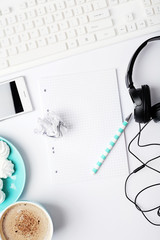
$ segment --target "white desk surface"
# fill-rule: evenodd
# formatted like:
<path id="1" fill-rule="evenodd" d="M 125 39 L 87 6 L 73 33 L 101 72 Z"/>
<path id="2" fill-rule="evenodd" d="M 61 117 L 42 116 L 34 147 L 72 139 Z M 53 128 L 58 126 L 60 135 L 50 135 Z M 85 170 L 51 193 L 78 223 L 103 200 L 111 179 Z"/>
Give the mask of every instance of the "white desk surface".
<path id="1" fill-rule="evenodd" d="M 22 75 L 26 76 L 26 80 L 34 107 L 34 111 L 30 113 L 1 122 L 0 127 L 1 136 L 6 138 L 15 144 L 23 156 L 25 162 L 27 173 L 27 179 L 24 191 L 20 199 L 27 200 L 33 200 L 42 203 L 50 213 L 53 219 L 55 228 L 54 240 L 99 240 L 114 240 L 118 239 L 123 240 L 138 240 L 142 239 L 149 240 L 159 240 L 160 232 L 160 227 L 156 227 L 149 224 L 130 202 L 124 197 L 124 183 L 125 177 L 111 178 L 108 182 L 104 181 L 99 184 L 94 181 L 93 183 L 65 185 L 57 186 L 50 182 L 48 160 L 46 157 L 45 138 L 39 135 L 35 135 L 33 131 L 36 126 L 38 117 L 41 116 L 41 101 L 39 93 L 39 89 L 38 80 L 48 72 L 53 75 L 84 71 L 114 68 L 118 68 L 118 74 L 123 117 L 133 111 L 133 105 L 126 88 L 124 79 L 128 63 L 136 48 L 146 39 L 155 35 L 160 35 L 160 31 L 158 33 L 145 36 L 125 42 L 72 57 L 45 65 L 32 69 L 17 73 L 1 78 L 5 80 Z M 137 70 L 135 74 L 135 85 L 148 84 L 151 86 L 152 103 L 160 102 L 159 92 L 160 90 L 160 69 L 159 65 L 160 59 L 160 41 L 148 46 L 138 59 Z M 160 124 L 152 124 L 149 134 L 145 134 L 145 141 L 160 139 L 159 134 Z M 138 125 L 132 120 L 126 131 L 127 144 L 138 130 Z M 140 186 L 144 179 L 142 175 L 133 181 L 136 186 Z M 132 170 L 135 166 L 135 160 L 129 156 L 129 163 Z M 155 173 L 149 173 L 149 178 L 154 178 Z M 160 192 L 155 196 L 160 199 Z M 150 194 L 147 199 L 153 200 Z M 144 157 L 149 153 L 145 152 Z M 112 192 L 112 194 L 107 193 Z"/>

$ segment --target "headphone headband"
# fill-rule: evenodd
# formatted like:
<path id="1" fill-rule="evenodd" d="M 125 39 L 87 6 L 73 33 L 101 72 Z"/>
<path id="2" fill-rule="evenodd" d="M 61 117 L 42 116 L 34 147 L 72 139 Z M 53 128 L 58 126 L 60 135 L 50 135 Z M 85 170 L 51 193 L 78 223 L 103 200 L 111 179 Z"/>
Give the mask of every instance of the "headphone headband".
<path id="1" fill-rule="evenodd" d="M 132 78 L 133 68 L 137 57 L 144 47 L 149 43 L 153 41 L 160 40 L 160 36 L 155 36 L 157 37 L 153 37 L 143 42 L 138 48 L 135 52 L 130 61 L 127 69 L 126 80 L 126 84 L 127 88 L 131 88 L 130 89 L 134 88 L 134 86 Z"/>

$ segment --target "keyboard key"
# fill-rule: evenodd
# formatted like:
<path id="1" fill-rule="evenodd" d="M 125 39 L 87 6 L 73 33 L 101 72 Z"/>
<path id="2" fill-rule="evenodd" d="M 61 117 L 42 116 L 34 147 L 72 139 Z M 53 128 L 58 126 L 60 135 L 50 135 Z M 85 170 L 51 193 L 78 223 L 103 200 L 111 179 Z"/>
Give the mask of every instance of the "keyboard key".
<path id="1" fill-rule="evenodd" d="M 47 45 L 46 39 L 42 38 L 39 38 L 37 41 L 38 48 L 39 47 L 43 47 Z"/>
<path id="2" fill-rule="evenodd" d="M 155 6 L 154 10 L 155 14 L 158 14 L 156 15 L 160 14 L 160 5 L 156 5 L 158 6 Z"/>
<path id="3" fill-rule="evenodd" d="M 106 7 L 107 5 L 106 0 L 100 0 L 93 2 L 93 6 L 94 10 L 102 9 Z"/>
<path id="4" fill-rule="evenodd" d="M 78 16 L 82 14 L 83 12 L 83 10 L 81 6 L 77 6 L 79 7 L 75 7 L 74 10 L 74 16 Z"/>
<path id="5" fill-rule="evenodd" d="M 11 8 L 9 7 L 5 7 L 7 8 L 1 9 L 1 13 L 2 15 L 6 15 L 11 13 Z"/>
<path id="6" fill-rule="evenodd" d="M 88 23 L 88 19 L 87 16 L 83 15 L 81 17 L 80 15 L 78 19 L 80 23 L 81 24 L 83 24 L 81 25 Z"/>
<path id="7" fill-rule="evenodd" d="M 6 18 L 6 19 L 9 25 L 16 23 L 17 21 L 16 17 L 13 15 L 11 15 Z"/>
<path id="8" fill-rule="evenodd" d="M 67 39 L 65 38 L 67 38 L 65 33 L 63 32 L 61 32 L 57 34 L 57 37 L 58 41 L 63 41 Z"/>
<path id="9" fill-rule="evenodd" d="M 0 49 L 0 57 L 3 58 L 7 57 L 8 55 L 6 50 L 1 48 Z"/>
<path id="10" fill-rule="evenodd" d="M 57 2 L 56 5 L 55 3 L 57 10 L 61 10 L 65 9 L 65 3 L 63 1 L 59 1 L 61 2 Z"/>
<path id="11" fill-rule="evenodd" d="M 76 29 L 77 33 L 77 35 L 82 35 L 86 33 L 85 27 L 81 26 Z"/>
<path id="12" fill-rule="evenodd" d="M 88 35 L 86 35 L 78 38 L 79 45 L 84 45 L 95 42 L 96 40 L 94 35 L 92 34 Z"/>
<path id="13" fill-rule="evenodd" d="M 127 30 L 125 25 L 120 25 L 122 26 L 117 27 L 117 30 L 118 34 L 123 34 L 127 33 Z"/>
<path id="14" fill-rule="evenodd" d="M 49 28 L 50 33 L 54 33 L 59 31 L 59 28 L 57 24 L 55 23 L 54 23 L 50 25 Z"/>
<path id="15" fill-rule="evenodd" d="M 117 5 L 118 4 L 118 0 L 109 0 L 110 5 Z"/>
<path id="16" fill-rule="evenodd" d="M 36 27 L 38 27 L 42 26 L 44 23 L 44 22 L 41 18 L 37 18 L 33 21 Z"/>
<path id="17" fill-rule="evenodd" d="M 152 17 L 148 19 L 147 18 L 147 22 L 149 26 L 153 26 L 159 24 L 160 24 L 160 16 L 154 16 L 156 17 Z"/>
<path id="18" fill-rule="evenodd" d="M 18 52 L 16 47 L 12 47 L 8 48 L 8 54 L 9 56 L 13 56 L 17 54 Z"/>
<path id="19" fill-rule="evenodd" d="M 68 39 L 76 37 L 76 31 L 74 29 L 70 29 L 66 32 L 67 36 Z"/>
<path id="20" fill-rule="evenodd" d="M 96 21 L 104 18 L 108 18 L 110 15 L 110 13 L 108 9 L 101 9 L 101 10 L 93 12 L 88 15 L 90 21 Z"/>
<path id="21" fill-rule="evenodd" d="M 28 7 L 34 7 L 36 5 L 36 1 L 34 0 L 29 0 L 27 1 Z"/>
<path id="22" fill-rule="evenodd" d="M 97 40 L 103 40 L 117 36 L 116 35 L 116 33 L 114 29 L 107 29 L 109 30 L 100 31 L 97 33 L 96 34 Z"/>
<path id="23" fill-rule="evenodd" d="M 149 0 L 143 0 L 144 7 L 145 6 L 147 7 L 151 5 L 151 1 Z"/>
<path id="24" fill-rule="evenodd" d="M 2 17 L 0 19 L 0 27 L 6 27 L 7 23 L 6 18 Z"/>
<path id="25" fill-rule="evenodd" d="M 22 10 L 27 8 L 27 6 L 26 2 L 22 2 L 19 4 L 19 8 L 22 9 Z"/>
<path id="26" fill-rule="evenodd" d="M 70 17 L 69 22 L 70 27 L 77 27 L 78 25 L 78 20 L 75 18 L 71 18 Z"/>
<path id="27" fill-rule="evenodd" d="M 3 29 L 0 29 L 0 38 L 3 38 L 5 35 Z"/>
<path id="28" fill-rule="evenodd" d="M 104 28 L 108 28 L 114 25 L 113 24 L 113 23 L 111 19 L 105 19 L 107 20 L 103 20 L 91 23 L 86 26 L 87 31 L 90 32 L 98 31 Z"/>
<path id="29" fill-rule="evenodd" d="M 63 11 L 64 16 L 65 18 L 69 18 L 73 16 L 73 12 L 72 9 L 67 9 Z"/>
<path id="30" fill-rule="evenodd" d="M 26 12 L 28 20 L 29 19 L 31 19 L 36 17 L 36 13 L 34 9 L 30 9 L 30 10 Z"/>
<path id="31" fill-rule="evenodd" d="M 21 43 L 19 44 L 18 44 L 17 48 L 19 53 L 23 53 L 27 51 L 27 47 L 26 44 L 22 43 Z"/>
<path id="32" fill-rule="evenodd" d="M 14 36 L 10 37 L 10 41 L 12 45 L 17 45 L 20 41 L 19 35 L 12 35 Z"/>
<path id="33" fill-rule="evenodd" d="M 22 42 L 25 41 L 29 40 L 30 38 L 28 33 L 26 32 L 22 32 L 24 33 L 20 33 L 20 38 Z"/>
<path id="34" fill-rule="evenodd" d="M 83 7 L 83 11 L 86 13 L 93 11 L 92 10 L 92 6 L 89 2 L 87 5 L 86 3 Z"/>
<path id="35" fill-rule="evenodd" d="M 119 0 L 119 3 L 124 3 L 128 1 L 129 0 Z"/>
<path id="36" fill-rule="evenodd" d="M 21 14 L 20 12 L 17 16 L 18 21 L 21 22 L 25 21 L 27 19 L 26 14 L 22 12 Z"/>
<path id="37" fill-rule="evenodd" d="M 43 4 L 47 1 L 45 0 L 37 0 L 37 3 L 42 4 Z"/>
<path id="38" fill-rule="evenodd" d="M 20 23 L 19 23 L 14 26 L 16 33 L 19 33 L 24 31 L 24 25 Z"/>
<path id="39" fill-rule="evenodd" d="M 36 12 L 38 16 L 42 16 L 45 15 L 46 11 L 44 7 L 42 6 L 37 8 L 36 7 Z"/>
<path id="40" fill-rule="evenodd" d="M 129 32 L 136 31 L 136 27 L 135 23 L 129 23 L 131 24 L 127 24 L 128 33 Z"/>
<path id="41" fill-rule="evenodd" d="M 27 42 L 28 49 L 36 49 L 37 47 L 37 45 L 35 41 L 31 40 Z"/>
<path id="42" fill-rule="evenodd" d="M 36 29 L 34 29 L 30 31 L 29 34 L 31 39 L 35 39 L 39 37 L 39 31 Z"/>
<path id="43" fill-rule="evenodd" d="M 46 38 L 49 45 L 50 44 L 56 43 L 56 41 L 57 41 L 55 36 L 53 34 L 51 35 L 50 35 Z"/>
<path id="44" fill-rule="evenodd" d="M 52 13 L 56 11 L 55 5 L 52 3 L 45 5 L 46 10 L 48 13 Z"/>
<path id="45" fill-rule="evenodd" d="M 146 24 L 144 20 L 139 20 L 138 22 L 137 20 L 137 25 L 138 29 L 142 29 L 146 27 Z"/>
<path id="46" fill-rule="evenodd" d="M 33 22 L 30 20 L 29 20 L 25 22 L 24 26 L 26 30 L 34 28 Z"/>
<path id="47" fill-rule="evenodd" d="M 54 15 L 54 19 L 55 21 L 59 21 L 63 20 L 63 16 L 61 12 L 56 12 Z"/>
<path id="48" fill-rule="evenodd" d="M 75 5 L 75 1 L 73 0 L 67 0 L 66 3 L 68 7 L 74 7 Z"/>
<path id="49" fill-rule="evenodd" d="M 10 35 L 14 34 L 14 28 L 9 26 L 5 28 L 5 31 L 6 35 L 10 36 Z"/>
<path id="50" fill-rule="evenodd" d="M 76 48 L 78 45 L 77 41 L 74 39 L 72 40 L 67 41 L 68 48 L 71 49 Z"/>
<path id="51" fill-rule="evenodd" d="M 152 4 L 160 4 L 160 0 L 151 0 L 152 2 Z"/>
<path id="52" fill-rule="evenodd" d="M 129 22 L 134 20 L 134 14 L 131 12 L 129 13 L 125 16 L 126 20 L 127 23 L 129 20 Z"/>
<path id="53" fill-rule="evenodd" d="M 10 46 L 10 42 L 8 38 L 6 37 L 1 39 L 0 40 L 0 44 L 3 49 L 3 47 L 6 48 Z"/>
<path id="54" fill-rule="evenodd" d="M 9 66 L 7 61 L 3 59 L 0 59 L 0 68 L 1 70 L 7 68 Z"/>
<path id="55" fill-rule="evenodd" d="M 146 14 L 147 16 L 151 16 L 154 15 L 154 12 L 152 7 L 149 7 L 145 9 Z"/>
<path id="56" fill-rule="evenodd" d="M 51 14 L 49 14 L 45 16 L 44 21 L 46 24 L 50 24 L 54 22 L 53 17 Z"/>
<path id="57" fill-rule="evenodd" d="M 65 30 L 69 28 L 69 25 L 67 21 L 63 21 L 59 23 L 60 30 Z"/>
<path id="58" fill-rule="evenodd" d="M 48 27 L 44 26 L 45 27 L 40 27 L 39 30 L 41 36 L 45 36 L 49 34 L 49 32 Z"/>
<path id="59" fill-rule="evenodd" d="M 85 0 L 76 0 L 77 5 L 80 5 L 85 3 Z"/>

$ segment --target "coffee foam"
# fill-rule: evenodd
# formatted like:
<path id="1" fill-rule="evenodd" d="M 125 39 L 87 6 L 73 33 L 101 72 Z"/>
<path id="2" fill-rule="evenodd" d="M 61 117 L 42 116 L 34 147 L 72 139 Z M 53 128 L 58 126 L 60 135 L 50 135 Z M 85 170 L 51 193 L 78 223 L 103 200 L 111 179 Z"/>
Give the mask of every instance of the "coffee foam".
<path id="1" fill-rule="evenodd" d="M 29 203 L 19 203 L 7 209 L 7 210 L 2 217 L 2 230 L 6 240 L 14 240 L 12 239 L 21 240 L 49 240 L 50 234 L 50 223 L 48 217 L 42 209 L 33 204 Z"/>

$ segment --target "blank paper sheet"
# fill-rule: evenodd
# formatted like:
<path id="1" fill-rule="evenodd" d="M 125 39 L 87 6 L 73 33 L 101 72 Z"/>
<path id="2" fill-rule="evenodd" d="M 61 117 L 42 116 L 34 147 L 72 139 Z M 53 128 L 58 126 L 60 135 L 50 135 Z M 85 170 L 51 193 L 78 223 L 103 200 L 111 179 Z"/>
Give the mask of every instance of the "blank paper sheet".
<path id="1" fill-rule="evenodd" d="M 61 117 L 68 127 L 68 132 L 61 138 L 46 138 L 47 146 L 46 151 L 46 155 L 49 160 L 49 165 L 50 173 L 54 183 L 70 183 L 86 181 L 94 181 L 94 179 L 100 178 L 104 179 L 109 177 L 128 174 L 128 168 L 124 133 L 106 159 L 96 176 L 92 175 L 91 171 L 101 155 L 102 155 L 111 139 L 115 134 L 122 122 L 122 118 L 116 72 L 115 68 L 110 70 L 80 73 L 65 75 L 47 77 L 40 80 L 40 85 L 44 114 L 48 111 L 53 111 Z"/>

